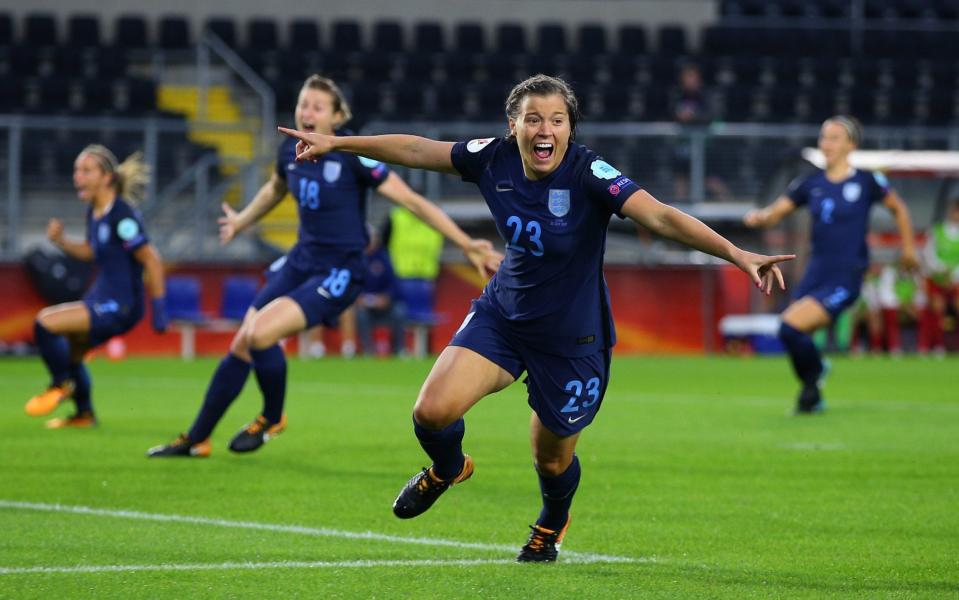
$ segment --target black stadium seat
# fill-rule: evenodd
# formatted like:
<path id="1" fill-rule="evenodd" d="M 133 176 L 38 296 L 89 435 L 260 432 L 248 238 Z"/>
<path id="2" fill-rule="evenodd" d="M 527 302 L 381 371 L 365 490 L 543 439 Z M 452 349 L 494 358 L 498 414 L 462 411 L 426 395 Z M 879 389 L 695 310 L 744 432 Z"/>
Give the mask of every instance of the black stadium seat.
<path id="1" fill-rule="evenodd" d="M 537 28 L 537 49 L 540 54 L 550 54 L 548 53 L 560 54 L 568 52 L 568 48 L 565 28 L 563 24 L 559 23 L 542 23 Z"/>
<path id="2" fill-rule="evenodd" d="M 659 28 L 658 34 L 657 49 L 661 55 L 670 56 L 683 56 L 688 54 L 688 49 L 685 26 L 677 25 L 665 25 Z"/>
<path id="3" fill-rule="evenodd" d="M 294 20 L 290 22 L 289 29 L 288 48 L 292 53 L 310 51 L 320 51 L 321 41 L 318 24 L 315 20 Z"/>
<path id="4" fill-rule="evenodd" d="M 439 68 L 447 82 L 455 82 L 466 83 L 474 81 L 477 77 L 477 68 L 478 56 L 471 53 L 459 51 L 439 55 L 437 58 Z M 408 63 L 407 68 L 407 76 L 409 76 L 411 67 Z M 422 69 L 419 73 L 423 73 Z"/>
<path id="5" fill-rule="evenodd" d="M 79 82 L 80 93 L 83 99 L 83 105 L 82 114 L 92 115 L 105 113 L 110 111 L 113 107 L 114 90 L 112 84 L 100 79 L 84 79 Z"/>
<path id="6" fill-rule="evenodd" d="M 392 109 L 387 115 L 392 118 L 401 119 L 423 118 L 427 113 L 426 108 L 424 87 L 417 84 L 397 83 L 392 86 L 393 98 L 393 104 Z"/>
<path id="7" fill-rule="evenodd" d="M 609 50 L 606 28 L 602 25 L 593 23 L 580 25 L 577 36 L 577 53 L 581 55 L 595 55 L 606 54 Z"/>
<path id="8" fill-rule="evenodd" d="M 177 16 L 165 16 L 160 19 L 159 26 L 158 47 L 164 50 L 187 50 L 191 45 L 191 39 L 189 23 L 186 18 Z"/>
<path id="9" fill-rule="evenodd" d="M 446 47 L 444 31 L 442 25 L 437 22 L 420 22 L 415 25 L 413 33 L 414 41 L 414 51 L 422 53 L 441 53 L 445 51 Z"/>
<path id="10" fill-rule="evenodd" d="M 404 32 L 402 26 L 397 21 L 379 21 L 373 24 L 373 30 L 372 51 L 379 53 L 399 53 L 405 50 Z"/>
<path id="11" fill-rule="evenodd" d="M 435 110 L 436 114 L 439 118 L 456 120 L 464 117 L 464 102 L 465 98 L 464 89 L 461 84 L 440 84 L 434 88 L 435 92 Z"/>
<path id="12" fill-rule="evenodd" d="M 646 30 L 642 25 L 636 24 L 626 24 L 620 26 L 618 30 L 617 41 L 617 52 L 620 54 L 630 55 L 635 57 L 647 54 L 649 51 L 648 39 Z"/>
<path id="13" fill-rule="evenodd" d="M 237 48 L 237 38 L 236 25 L 233 19 L 228 17 L 213 17 L 206 20 L 205 29 L 211 32 L 222 40 L 228 46 L 232 48 Z"/>
<path id="14" fill-rule="evenodd" d="M 526 33 L 526 29 L 522 25 L 515 23 L 501 23 L 496 28 L 495 43 L 494 52 L 522 54 L 528 52 Z"/>
<path id="15" fill-rule="evenodd" d="M 485 53 L 487 49 L 485 32 L 482 25 L 476 22 L 463 22 L 457 24 L 454 29 L 454 49 L 456 52 L 469 54 L 480 54 Z"/>
<path id="16" fill-rule="evenodd" d="M 98 47 L 102 44 L 100 32 L 100 22 L 97 16 L 91 15 L 74 15 L 69 18 L 67 24 L 67 45 L 73 48 L 79 48 Z"/>
<path id="17" fill-rule="evenodd" d="M 57 22 L 55 15 L 47 14 L 34 13 L 26 16 L 24 20 L 24 31 L 22 39 L 23 43 L 34 48 L 49 47 L 55 47 L 59 44 Z"/>
<path id="18" fill-rule="evenodd" d="M 117 18 L 115 25 L 114 44 L 116 48 L 121 50 L 138 49 L 147 48 L 151 43 L 148 34 L 145 17 L 135 15 L 126 15 Z"/>
<path id="19" fill-rule="evenodd" d="M 257 19 L 252 19 L 247 23 L 246 48 L 250 51 L 276 51 L 279 47 L 279 39 L 277 25 L 275 20 L 259 18 Z"/>
<path id="20" fill-rule="evenodd" d="M 14 34 L 13 17 L 8 13 L 0 13 L 0 48 L 1 48 L 13 45 L 14 41 Z"/>
<path id="21" fill-rule="evenodd" d="M 341 20 L 333 23 L 332 28 L 332 44 L 329 50 L 337 52 L 349 53 L 362 51 L 363 47 L 362 31 L 358 22 L 350 20 Z"/>

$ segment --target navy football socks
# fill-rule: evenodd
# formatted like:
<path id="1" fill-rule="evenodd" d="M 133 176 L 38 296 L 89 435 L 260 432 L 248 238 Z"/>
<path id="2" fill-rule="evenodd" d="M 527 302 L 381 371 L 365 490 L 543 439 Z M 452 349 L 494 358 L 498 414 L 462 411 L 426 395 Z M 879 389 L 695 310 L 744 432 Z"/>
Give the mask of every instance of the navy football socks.
<path id="1" fill-rule="evenodd" d="M 34 328 L 35 342 L 41 356 L 51 375 L 53 385 L 57 385 L 70 378 L 70 350 L 69 343 L 65 336 L 52 333 L 36 320 Z"/>
<path id="2" fill-rule="evenodd" d="M 559 531 L 564 527 L 567 521 L 570 507 L 580 480 L 581 470 L 578 458 L 574 453 L 572 462 L 563 473 L 555 477 L 546 477 L 537 470 L 543 503 L 543 508 L 537 521 L 537 525 L 552 531 Z"/>
<path id="3" fill-rule="evenodd" d="M 809 335 L 798 330 L 784 322 L 780 326 L 779 337 L 786 347 L 790 356 L 794 370 L 798 378 L 807 386 L 815 386 L 823 368 L 822 359 L 819 351 Z"/>
<path id="4" fill-rule="evenodd" d="M 424 450 L 433 461 L 433 473 L 442 480 L 451 480 L 457 476 L 463 468 L 465 457 L 462 451 L 461 443 L 465 433 L 465 422 L 462 418 L 441 430 L 432 430 L 422 427 L 414 418 L 413 421 L 415 434 Z"/>
<path id="5" fill-rule="evenodd" d="M 287 364 L 283 350 L 276 344 L 262 350 L 250 350 L 253 361 L 253 367 L 264 401 L 263 415 L 269 422 L 274 424 L 279 422 L 282 416 L 285 398 Z"/>
<path id="6" fill-rule="evenodd" d="M 202 407 L 188 434 L 189 439 L 195 444 L 208 438 L 216 425 L 225 413 L 229 406 L 241 392 L 249 374 L 251 364 L 230 353 L 222 359 L 209 384 Z"/>
<path id="7" fill-rule="evenodd" d="M 71 365 L 70 372 L 70 377 L 74 384 L 74 388 L 72 397 L 76 405 L 78 414 L 84 412 L 93 412 L 91 393 L 91 382 L 88 370 L 83 363 L 80 363 Z"/>

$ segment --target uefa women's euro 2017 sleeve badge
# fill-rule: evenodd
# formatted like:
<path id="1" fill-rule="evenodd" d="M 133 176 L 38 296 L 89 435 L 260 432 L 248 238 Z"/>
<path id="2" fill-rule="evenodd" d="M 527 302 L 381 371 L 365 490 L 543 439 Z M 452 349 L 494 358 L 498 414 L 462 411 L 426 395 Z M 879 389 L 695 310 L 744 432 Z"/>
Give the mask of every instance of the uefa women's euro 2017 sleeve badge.
<path id="1" fill-rule="evenodd" d="M 570 191 L 566 189 L 550 189 L 548 197 L 548 208 L 551 214 L 557 217 L 563 217 L 567 215 L 570 209 Z"/>

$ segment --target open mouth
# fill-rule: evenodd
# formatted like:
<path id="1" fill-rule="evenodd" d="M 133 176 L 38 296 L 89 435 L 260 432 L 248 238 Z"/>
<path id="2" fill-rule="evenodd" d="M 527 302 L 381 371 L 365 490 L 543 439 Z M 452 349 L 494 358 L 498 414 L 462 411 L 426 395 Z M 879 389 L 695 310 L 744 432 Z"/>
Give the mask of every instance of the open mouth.
<path id="1" fill-rule="evenodd" d="M 533 152 L 536 158 L 540 160 L 548 160 L 551 156 L 553 152 L 554 148 L 553 143 L 538 143 L 534 145 Z"/>
<path id="2" fill-rule="evenodd" d="M 316 127 L 312 124 L 308 124 L 304 123 L 302 126 L 302 130 L 309 132 L 313 132 L 315 128 Z"/>

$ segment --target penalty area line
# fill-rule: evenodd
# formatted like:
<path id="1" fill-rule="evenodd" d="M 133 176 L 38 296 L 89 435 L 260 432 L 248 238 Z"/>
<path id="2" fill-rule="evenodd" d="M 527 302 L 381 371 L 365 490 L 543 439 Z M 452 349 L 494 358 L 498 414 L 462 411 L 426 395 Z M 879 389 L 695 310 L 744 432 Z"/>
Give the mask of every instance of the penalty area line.
<path id="1" fill-rule="evenodd" d="M 409 537 L 384 534 L 370 531 L 358 532 L 335 529 L 232 520 L 195 516 L 97 508 L 77 505 L 26 502 L 0 499 L 0 509 L 23 510 L 85 515 L 158 522 L 169 522 L 285 533 L 332 538 L 380 541 L 390 543 L 468 549 L 515 554 L 519 546 L 458 541 L 438 538 Z M 663 561 L 653 557 L 629 557 L 562 550 L 562 562 L 571 563 L 655 563 Z M 375 565 L 370 564 L 377 561 L 347 561 L 343 563 L 264 563 L 288 566 L 292 564 L 315 565 L 309 568 L 323 568 L 327 565 L 334 566 L 370 566 L 413 565 L 408 563 L 430 564 L 429 561 L 380 561 Z M 177 565 L 160 565 L 153 567 L 168 570 L 177 570 Z M 16 567 L 0 568 L 0 574 L 8 574 Z M 81 569 L 87 567 L 49 567 L 53 569 Z M 458 564 L 458 561 L 437 561 L 437 564 Z M 500 561 L 492 560 L 489 564 L 509 563 L 514 561 Z M 209 568 L 245 568 L 240 566 L 214 567 Z M 222 563 L 233 565 L 254 564 L 250 563 Z M 117 570 L 124 570 L 125 566 L 117 565 Z M 41 569 L 48 567 L 23 567 Z M 183 568 L 194 568 L 192 564 Z M 464 564 L 471 564 L 468 559 Z"/>

